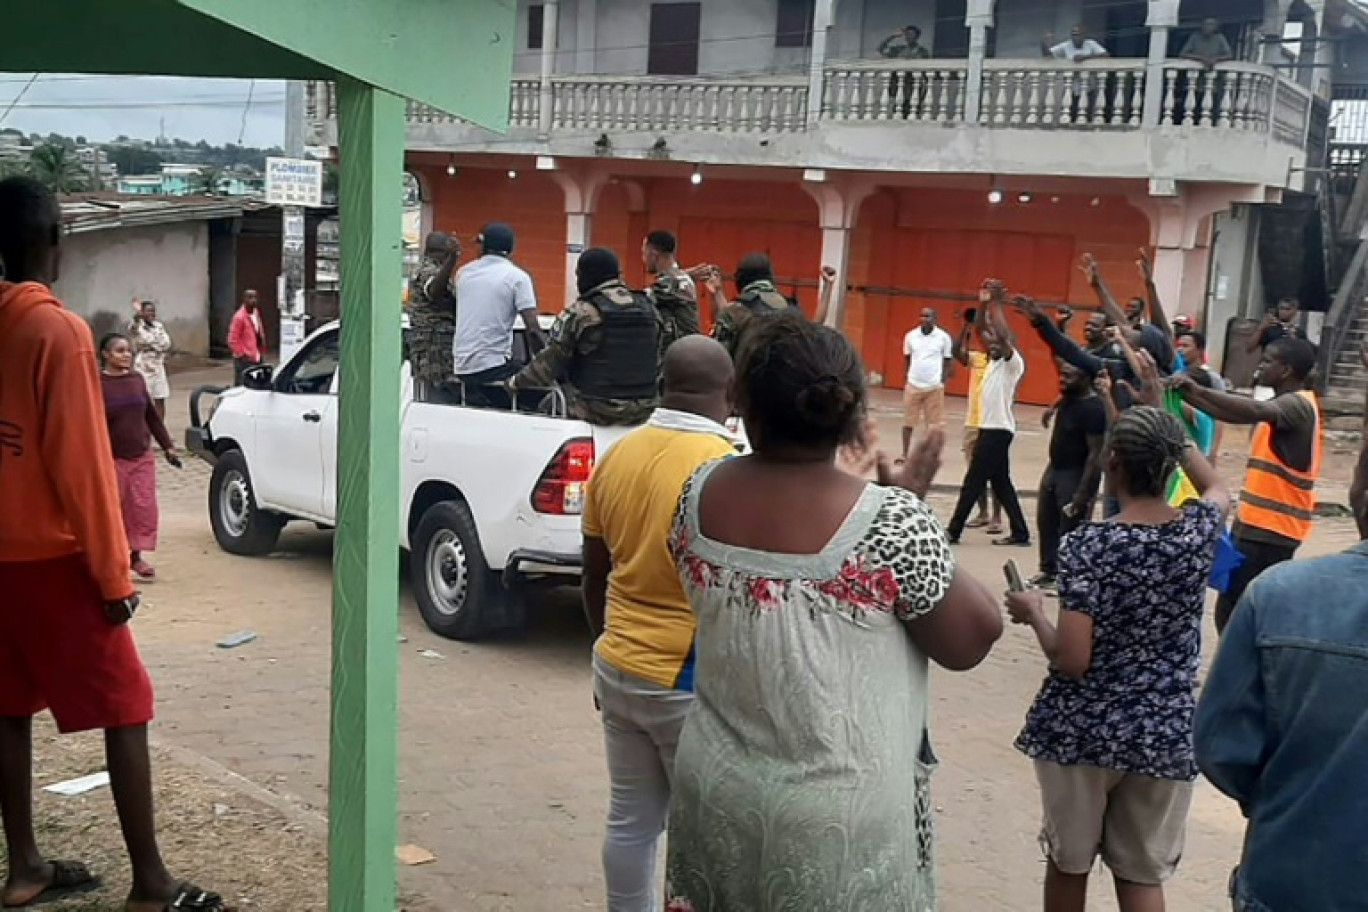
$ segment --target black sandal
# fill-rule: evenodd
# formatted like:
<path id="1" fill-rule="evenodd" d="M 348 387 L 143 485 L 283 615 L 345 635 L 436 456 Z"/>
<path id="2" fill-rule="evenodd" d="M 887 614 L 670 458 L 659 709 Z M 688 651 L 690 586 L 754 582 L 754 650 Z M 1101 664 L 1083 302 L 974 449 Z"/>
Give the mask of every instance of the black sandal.
<path id="1" fill-rule="evenodd" d="M 222 898 L 217 894 L 206 891 L 188 882 L 183 882 L 177 888 L 176 896 L 166 907 L 166 912 L 228 912 L 228 907 L 224 905 Z"/>
<path id="2" fill-rule="evenodd" d="M 92 875 L 84 863 L 73 861 L 54 860 L 47 862 L 53 870 L 51 883 L 43 890 L 23 903 L 3 903 L 3 909 L 23 908 L 54 902 L 68 897 L 85 894 L 94 891 L 102 885 L 100 880 Z"/>

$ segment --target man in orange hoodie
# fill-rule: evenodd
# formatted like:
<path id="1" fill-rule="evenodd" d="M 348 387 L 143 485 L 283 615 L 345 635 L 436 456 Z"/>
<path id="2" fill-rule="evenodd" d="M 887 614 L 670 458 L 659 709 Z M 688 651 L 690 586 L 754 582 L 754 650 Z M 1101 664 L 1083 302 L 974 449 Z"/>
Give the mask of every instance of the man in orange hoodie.
<path id="1" fill-rule="evenodd" d="M 221 898 L 173 878 L 164 866 L 156 839 L 147 728 L 153 709 L 152 688 L 127 627 L 139 604 L 129 579 L 128 554 L 91 333 L 82 320 L 64 309 L 48 289 L 58 276 L 61 212 L 55 197 L 42 185 L 26 177 L 0 180 L 0 259 L 5 271 L 0 287 L 0 805 L 8 851 L 8 875 L 0 899 L 4 907 L 23 906 L 93 889 L 98 883 L 81 863 L 44 860 L 37 847 L 32 818 L 32 716 L 49 708 L 62 733 L 104 729 L 111 785 L 132 866 L 133 884 L 125 912 L 224 909 Z"/>

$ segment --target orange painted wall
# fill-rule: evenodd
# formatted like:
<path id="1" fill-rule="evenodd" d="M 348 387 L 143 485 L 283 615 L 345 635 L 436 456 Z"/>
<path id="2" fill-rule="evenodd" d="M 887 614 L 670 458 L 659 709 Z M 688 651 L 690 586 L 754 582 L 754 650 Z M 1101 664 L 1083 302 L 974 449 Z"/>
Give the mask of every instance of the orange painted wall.
<path id="1" fill-rule="evenodd" d="M 520 170 L 516 179 L 509 179 L 507 170 L 478 169 L 461 167 L 455 176 L 448 176 L 442 168 L 413 168 L 423 172 L 432 197 L 434 229 L 456 234 L 462 241 L 466 252 L 462 262 L 467 262 L 475 256 L 473 239 L 485 222 L 504 221 L 515 230 L 516 243 L 513 260 L 532 275 L 540 309 L 550 313 L 560 312 L 565 303 L 566 221 L 563 191 L 550 177 L 534 170 Z"/>
<path id="2" fill-rule="evenodd" d="M 1025 205 L 1014 200 L 992 207 L 981 192 L 940 190 L 903 190 L 881 194 L 865 202 L 852 242 L 851 275 L 852 283 L 873 288 L 848 300 L 846 329 L 861 348 L 868 370 L 883 375 L 885 387 L 899 388 L 903 381 L 902 337 L 918 323 L 921 308 L 934 307 L 941 325 L 956 334 L 983 278 L 991 276 L 1003 279 L 1011 289 L 1043 301 L 1095 306 L 1095 299 L 1076 263 L 1083 252 L 1092 251 L 1118 300 L 1141 290 L 1134 264 L 1137 249 L 1148 241 L 1149 229 L 1145 216 L 1118 199 L 1102 199 L 1095 207 L 1087 197 L 1038 198 Z M 1057 376 L 1050 353 L 1024 319 L 1009 315 L 1029 367 L 1018 398 L 1032 404 L 1048 404 L 1057 396 Z M 968 372 L 958 370 L 949 387 L 951 394 L 964 395 Z M 1081 317 L 1072 330 L 1081 333 Z"/>

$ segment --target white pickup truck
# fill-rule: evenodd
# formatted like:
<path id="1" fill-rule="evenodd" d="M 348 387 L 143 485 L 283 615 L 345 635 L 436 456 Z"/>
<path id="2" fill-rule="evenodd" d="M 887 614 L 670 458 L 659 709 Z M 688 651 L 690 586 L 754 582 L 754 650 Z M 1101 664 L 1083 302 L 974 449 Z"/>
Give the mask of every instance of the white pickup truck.
<path id="1" fill-rule="evenodd" d="M 408 363 L 404 363 L 400 483 L 401 547 L 407 550 L 412 587 L 425 622 L 436 634 L 469 640 L 522 627 L 526 616 L 523 587 L 534 584 L 578 584 L 581 570 L 580 514 L 584 487 L 597 457 L 630 429 L 593 426 L 563 417 L 415 401 Z M 286 522 L 298 519 L 331 528 L 336 522 L 339 326 L 334 322 L 314 332 L 290 360 L 275 371 L 265 365 L 248 370 L 240 388 L 201 388 L 192 395 L 187 447 L 214 466 L 207 503 L 214 535 L 224 551 L 252 557 L 271 553 Z M 525 359 L 527 346 L 520 330 L 515 335 L 514 358 Z M 207 395 L 214 398 L 201 421 L 200 403 Z"/>

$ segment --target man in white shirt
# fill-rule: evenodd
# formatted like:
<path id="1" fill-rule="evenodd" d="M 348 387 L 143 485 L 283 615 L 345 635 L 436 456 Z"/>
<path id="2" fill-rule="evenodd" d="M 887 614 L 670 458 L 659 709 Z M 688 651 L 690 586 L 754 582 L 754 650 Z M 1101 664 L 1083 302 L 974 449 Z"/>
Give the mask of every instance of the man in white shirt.
<path id="1" fill-rule="evenodd" d="M 506 395 L 497 386 L 516 373 L 520 366 L 511 360 L 514 322 L 521 317 L 527 333 L 530 357 L 544 346 L 545 340 L 538 322 L 538 310 L 531 276 L 510 261 L 515 239 L 512 228 L 502 223 L 489 223 L 476 238 L 480 257 L 457 272 L 455 283 L 458 302 L 453 348 L 453 369 L 464 390 L 465 404 L 476 406 L 507 405 Z"/>
<path id="2" fill-rule="evenodd" d="M 937 428 L 944 430 L 945 385 L 953 362 L 953 341 L 947 332 L 936 325 L 936 313 L 932 308 L 922 310 L 920 327 L 907 333 L 902 350 L 906 360 L 906 383 L 904 393 L 904 423 L 902 432 L 903 456 L 907 452 L 920 417 L 928 429 Z"/>
<path id="3" fill-rule="evenodd" d="M 1045 57 L 1068 60 L 1075 63 L 1109 56 L 1108 51 L 1099 43 L 1088 36 L 1085 27 L 1080 24 L 1072 27 L 1070 40 L 1055 45 L 1053 33 L 1047 33 L 1042 40 L 1042 52 Z"/>
<path id="4" fill-rule="evenodd" d="M 995 545 L 1029 547 L 1030 533 L 1010 473 L 1010 448 L 1017 428 L 1013 408 L 1017 389 L 1026 369 L 1023 357 L 1015 348 L 1013 335 L 1001 310 L 1005 289 L 1000 281 L 987 279 L 980 293 L 981 305 L 978 313 L 983 341 L 989 349 L 990 361 L 982 386 L 979 438 L 964 480 L 953 516 L 945 530 L 951 544 L 957 544 L 972 510 L 989 486 L 1008 518 L 1010 535 L 993 541 Z"/>

